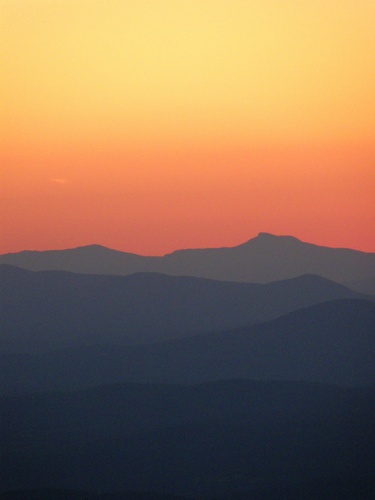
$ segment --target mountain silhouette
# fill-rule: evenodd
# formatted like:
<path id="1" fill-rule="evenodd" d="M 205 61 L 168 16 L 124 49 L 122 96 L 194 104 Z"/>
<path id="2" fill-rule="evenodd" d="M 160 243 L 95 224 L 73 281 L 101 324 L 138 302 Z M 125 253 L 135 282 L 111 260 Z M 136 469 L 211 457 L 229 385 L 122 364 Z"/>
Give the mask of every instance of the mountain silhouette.
<path id="1" fill-rule="evenodd" d="M 368 284 L 361 288 L 360 281 L 375 278 L 375 253 L 368 253 L 347 249 L 331 248 L 305 243 L 292 236 L 277 236 L 267 233 L 259 233 L 258 236 L 238 246 L 229 248 L 220 248 L 181 250 L 159 257 L 149 257 L 112 250 L 99 245 L 93 245 L 74 249 L 47 251 L 28 251 L 0 256 L 0 263 L 8 264 L 35 271 L 44 270 L 64 270 L 78 273 L 127 275 L 139 272 L 154 272 L 178 276 L 193 276 L 218 280 L 265 283 L 299 276 L 305 274 L 315 274 L 342 284 L 347 284 L 355 282 L 358 290 L 368 292 Z"/>
<path id="2" fill-rule="evenodd" d="M 0 286 L 2 312 L 0 352 L 43 352 L 71 347 L 98 344 L 133 344 L 152 343 L 212 331 L 221 331 L 269 320 L 304 307 L 336 299 L 351 299 L 367 297 L 323 278 L 310 275 L 267 284 L 257 284 L 216 281 L 191 277 L 175 277 L 152 273 L 139 273 L 127 276 L 99 275 L 87 275 L 58 271 L 33 272 L 7 265 L 0 265 Z"/>
<path id="3" fill-rule="evenodd" d="M 129 382 L 148 383 L 181 383 L 188 384 L 206 381 L 240 378 L 263 380 L 301 380 L 350 386 L 358 386 L 375 383 L 375 304 L 369 301 L 348 299 L 323 303 L 293 312 L 269 322 L 224 332 L 213 332 L 160 343 L 134 346 L 100 345 L 66 349 L 41 355 L 21 354 L 5 354 L 0 357 L 0 389 L 3 394 L 29 391 L 58 390 L 73 390 L 111 383 Z"/>
<path id="4" fill-rule="evenodd" d="M 257 237 L 237 247 L 178 251 L 163 257 L 148 257 L 115 251 L 96 245 L 71 250 L 9 254 L 0 258 L 0 394 L 1 422 L 0 431 L 2 474 L 0 480 L 0 498 L 150 498 L 262 499 L 285 498 L 292 499 L 371 498 L 375 474 L 375 299 L 374 295 L 375 255 L 346 249 L 334 249 L 303 243 L 295 238 L 261 233 Z"/>

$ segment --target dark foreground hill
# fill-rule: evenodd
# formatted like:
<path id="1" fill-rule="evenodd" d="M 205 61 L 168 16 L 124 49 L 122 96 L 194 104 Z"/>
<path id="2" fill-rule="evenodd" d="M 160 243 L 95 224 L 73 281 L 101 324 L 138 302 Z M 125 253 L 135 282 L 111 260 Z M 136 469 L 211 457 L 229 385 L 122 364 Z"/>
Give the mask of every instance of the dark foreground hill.
<path id="1" fill-rule="evenodd" d="M 263 382 L 232 380 L 190 386 L 166 385 L 123 385 L 105 386 L 81 392 L 38 394 L 0 399 L 3 418 L 1 427 L 2 467 L 0 490 L 46 488 L 88 490 L 93 492 L 150 491 L 173 494 L 197 498 L 367 498 L 357 495 L 372 486 L 375 470 L 375 387 L 351 389 L 298 382 Z"/>
<path id="2" fill-rule="evenodd" d="M 109 383 L 126 382 L 144 382 L 193 383 L 212 380 L 238 378 L 273 380 L 300 380 L 347 385 L 375 384 L 375 304 L 364 300 L 339 300 L 314 306 L 294 312 L 270 322 L 230 331 L 209 333 L 161 343 L 138 346 L 101 345 L 69 349 L 37 355 L 4 355 L 0 357 L 0 389 L 3 394 L 34 390 L 76 389 Z"/>
<path id="3" fill-rule="evenodd" d="M 73 273 L 54 271 L 32 272 L 2 264 L 0 268 L 1 319 L 1 335 L 0 352 L 35 353 L 70 347 L 98 344 L 139 344 L 183 337 L 210 331 L 220 331 L 268 320 L 307 306 L 335 299 L 352 299 L 364 296 L 337 284 L 316 276 L 303 276 L 289 280 L 267 284 L 231 283 L 187 277 L 173 277 L 159 274 L 143 273 L 127 276 L 80 275 Z"/>
<path id="4" fill-rule="evenodd" d="M 13 489 L 1 492 L 1 496 L 2 500 L 190 500 L 186 497 L 185 497 L 154 492 L 133 492 L 129 491 L 115 492 L 98 492 L 67 489 L 44 488 L 40 489 Z M 366 481 L 366 488 L 368 487 Z"/>
<path id="5" fill-rule="evenodd" d="M 354 283 L 358 290 L 368 293 L 369 287 L 367 280 L 375 278 L 375 253 L 367 253 L 346 249 L 329 248 L 306 243 L 290 236 L 277 236 L 261 232 L 258 236 L 241 245 L 230 248 L 221 248 L 182 250 L 160 257 L 148 257 L 113 250 L 97 245 L 65 250 L 40 252 L 28 251 L 0 256 L 0 263 L 8 264 L 35 271 L 44 270 L 62 270 L 80 273 L 129 275 L 138 272 L 156 272 L 170 275 L 202 277 L 217 280 L 264 283 L 296 277 L 305 274 L 315 274 L 342 284 Z"/>

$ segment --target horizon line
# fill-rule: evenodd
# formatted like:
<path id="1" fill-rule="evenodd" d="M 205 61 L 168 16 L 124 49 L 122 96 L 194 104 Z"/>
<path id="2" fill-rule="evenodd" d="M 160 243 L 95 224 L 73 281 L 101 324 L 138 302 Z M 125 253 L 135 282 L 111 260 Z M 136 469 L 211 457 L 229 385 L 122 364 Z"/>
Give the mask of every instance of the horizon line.
<path id="1" fill-rule="evenodd" d="M 347 250 L 369 254 L 375 253 L 375 251 L 368 251 L 346 246 L 333 246 L 314 243 L 303 240 L 293 235 L 287 234 L 277 234 L 260 230 L 257 235 L 241 243 L 230 246 L 216 246 L 190 247 L 178 248 L 169 252 L 157 255 L 123 250 L 104 245 L 100 243 L 90 243 L 76 246 L 60 248 L 36 249 L 26 249 L 10 252 L 0 253 L 0 256 L 11 255 L 27 252 L 43 253 L 46 252 L 58 252 L 82 249 L 92 247 L 100 247 L 104 249 L 116 252 L 137 255 L 143 257 L 152 257 L 161 258 L 178 252 L 185 251 L 221 249 L 232 249 L 243 246 L 255 240 L 265 236 L 276 238 L 285 238 L 295 240 L 301 243 L 314 246 L 338 250 Z"/>

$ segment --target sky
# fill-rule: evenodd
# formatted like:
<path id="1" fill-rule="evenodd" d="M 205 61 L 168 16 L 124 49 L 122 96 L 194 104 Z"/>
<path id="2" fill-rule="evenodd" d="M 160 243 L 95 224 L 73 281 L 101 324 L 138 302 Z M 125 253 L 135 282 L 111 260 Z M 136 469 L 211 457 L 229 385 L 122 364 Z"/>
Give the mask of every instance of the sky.
<path id="1" fill-rule="evenodd" d="M 0 253 L 69 248 L 96 243 L 124 251 L 156 256 L 182 248 L 235 246 L 263 232 L 292 235 L 315 244 L 375 252 L 375 2 L 371 0 L 0 0 L 0 88 L 1 234 Z"/>

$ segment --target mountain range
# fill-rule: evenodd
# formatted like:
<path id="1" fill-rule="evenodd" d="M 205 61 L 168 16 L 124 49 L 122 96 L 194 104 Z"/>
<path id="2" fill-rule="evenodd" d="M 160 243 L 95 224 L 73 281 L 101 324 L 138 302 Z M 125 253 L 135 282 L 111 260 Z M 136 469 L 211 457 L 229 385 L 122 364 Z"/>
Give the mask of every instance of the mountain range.
<path id="1" fill-rule="evenodd" d="M 369 301 L 348 299 L 327 302 L 299 310 L 271 321 L 234 330 L 206 333 L 163 342 L 133 346 L 106 344 L 74 347 L 41 354 L 4 354 L 0 356 L 0 390 L 2 394 L 20 393 L 34 391 L 76 390 L 111 383 L 135 382 L 140 383 L 178 383 L 189 384 L 207 381 L 241 378 L 259 380 L 297 380 L 353 386 L 375 384 L 375 304 Z"/>
<path id="2" fill-rule="evenodd" d="M 0 352 L 45 352 L 56 349 L 97 344 L 143 344 L 194 335 L 205 332 L 222 331 L 246 325 L 268 321 L 298 309 L 336 299 L 366 299 L 372 297 L 361 294 L 323 278 L 311 275 L 265 284 L 223 282 L 191 277 L 174 277 L 152 273 L 139 273 L 127 276 L 97 275 L 81 275 L 74 273 L 55 271 L 33 272 L 7 265 L 0 265 L 2 321 L 2 332 Z"/>
<path id="3" fill-rule="evenodd" d="M 180 250 L 161 257 L 148 257 L 109 249 L 99 245 L 93 245 L 74 249 L 46 251 L 28 251 L 0 256 L 0 263 L 8 264 L 34 271 L 47 270 L 61 270 L 79 273 L 127 275 L 140 272 L 153 272 L 178 276 L 191 276 L 219 280 L 264 283 L 296 277 L 305 274 L 315 274 L 367 293 L 375 293 L 375 253 L 368 253 L 347 249 L 328 248 L 303 242 L 292 236 L 278 236 L 260 232 L 258 236 L 236 247 L 184 250 Z"/>
<path id="4" fill-rule="evenodd" d="M 234 248 L 183 250 L 161 257 L 148 257 L 115 251 L 97 245 L 61 251 L 25 252 L 0 256 L 0 405 L 1 411 L 0 444 L 1 464 L 0 497 L 8 500 L 107 499 L 167 500 L 256 498 L 261 500 L 310 498 L 318 500 L 372 498 L 375 485 L 375 254 L 315 246 L 291 237 L 261 233 L 255 238 Z"/>

